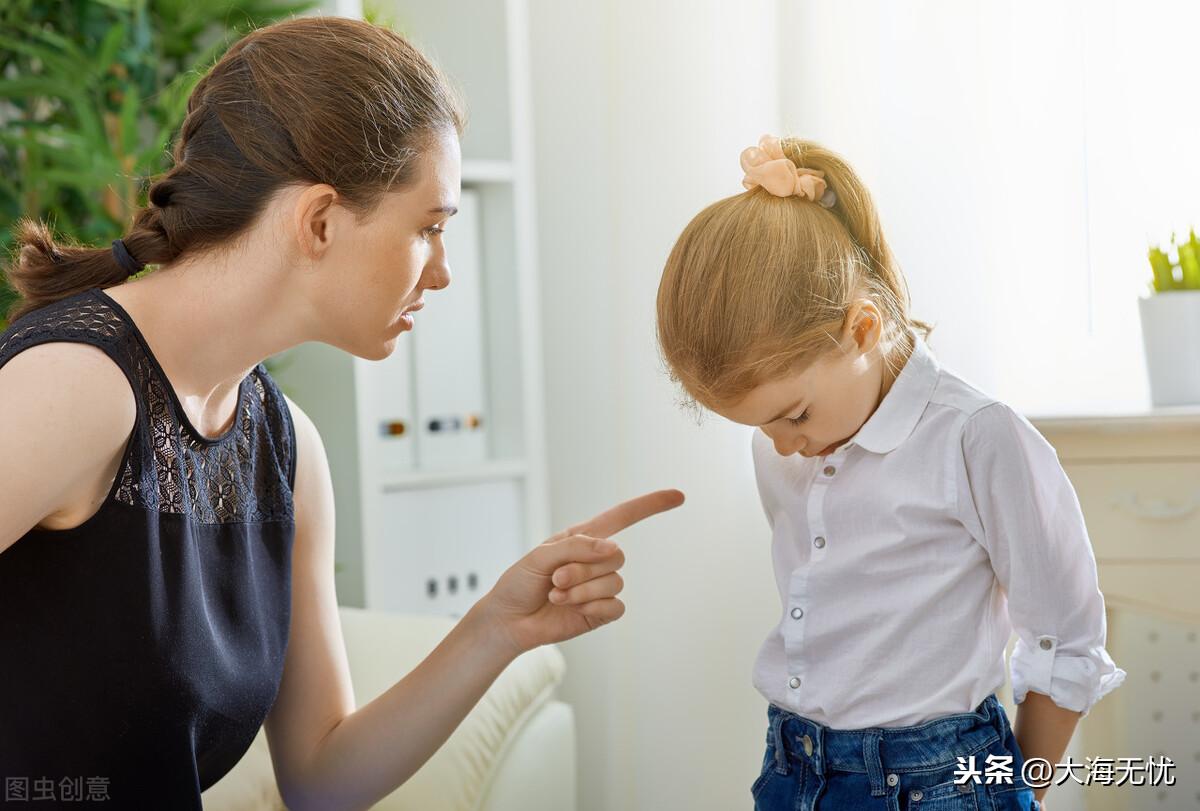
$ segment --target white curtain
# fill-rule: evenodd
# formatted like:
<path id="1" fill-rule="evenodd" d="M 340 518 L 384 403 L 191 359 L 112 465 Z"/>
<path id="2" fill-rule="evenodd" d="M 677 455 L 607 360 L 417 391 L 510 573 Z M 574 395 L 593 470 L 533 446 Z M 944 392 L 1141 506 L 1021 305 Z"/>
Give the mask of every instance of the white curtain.
<path id="1" fill-rule="evenodd" d="M 1200 104 L 1195 99 L 1195 52 L 1190 43 L 1200 28 L 1200 4 L 988 0 L 893 3 L 858 0 L 784 2 L 781 38 L 783 112 L 787 131 L 827 142 L 859 168 L 876 197 L 889 236 L 909 279 L 915 315 L 938 323 L 932 345 L 945 362 L 976 384 L 1027 413 L 1104 412 L 1143 408 L 1149 402 L 1136 301 L 1146 290 L 1150 274 L 1145 249 L 1200 221 L 1200 167 L 1192 143 L 1200 132 Z"/>

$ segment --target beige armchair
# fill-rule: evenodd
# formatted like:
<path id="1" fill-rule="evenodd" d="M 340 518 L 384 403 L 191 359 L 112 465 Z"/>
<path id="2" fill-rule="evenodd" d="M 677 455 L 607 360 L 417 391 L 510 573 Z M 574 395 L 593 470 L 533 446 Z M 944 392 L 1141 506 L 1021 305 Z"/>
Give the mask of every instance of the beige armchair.
<path id="1" fill-rule="evenodd" d="M 381 811 L 575 811 L 575 716 L 569 706 L 552 698 L 565 672 L 562 654 L 551 645 L 522 655 L 506 670 L 441 749 L 409 781 L 373 807 Z M 361 706 L 386 690 L 427 655 L 455 624 L 448 618 L 399 614 L 342 607 L 340 613 L 356 699 Z M 262 730 L 238 766 L 203 794 L 205 811 L 285 811 L 276 786 L 265 736 Z"/>

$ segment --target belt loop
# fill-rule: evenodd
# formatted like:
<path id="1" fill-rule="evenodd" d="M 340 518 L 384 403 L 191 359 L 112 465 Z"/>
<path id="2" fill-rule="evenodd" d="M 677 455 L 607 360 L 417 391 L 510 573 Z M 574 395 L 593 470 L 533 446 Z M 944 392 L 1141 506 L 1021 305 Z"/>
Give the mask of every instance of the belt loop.
<path id="1" fill-rule="evenodd" d="M 877 731 L 867 731 L 863 739 L 863 756 L 871 787 L 871 796 L 885 796 L 887 792 L 884 782 L 883 768 L 880 757 L 880 746 L 882 735 Z"/>
<path id="2" fill-rule="evenodd" d="M 817 724 L 812 728 L 812 733 L 815 737 L 813 745 L 814 747 L 813 756 L 810 760 L 810 764 L 817 774 L 824 776 L 828 770 L 826 743 L 825 732 L 827 728 L 823 725 Z"/>
<path id="3" fill-rule="evenodd" d="M 994 694 L 990 694 L 982 700 L 975 712 L 985 717 L 987 722 L 1000 733 L 1002 738 L 1004 734 L 1003 725 L 1003 721 L 998 711 L 994 702 Z"/>
<path id="4" fill-rule="evenodd" d="M 789 774 L 788 754 L 782 729 L 785 719 L 784 713 L 775 713 L 772 719 L 772 731 L 775 750 L 776 772 L 782 775 Z"/>

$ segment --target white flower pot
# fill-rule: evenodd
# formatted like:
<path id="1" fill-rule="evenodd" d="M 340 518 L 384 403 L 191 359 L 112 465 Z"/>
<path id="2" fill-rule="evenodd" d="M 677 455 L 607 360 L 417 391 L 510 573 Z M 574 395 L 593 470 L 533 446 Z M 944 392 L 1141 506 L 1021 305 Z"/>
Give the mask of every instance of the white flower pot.
<path id="1" fill-rule="evenodd" d="M 1172 290 L 1158 293 L 1139 299 L 1139 309 L 1146 362 L 1153 406 L 1167 406 L 1200 404 L 1200 290 Z"/>

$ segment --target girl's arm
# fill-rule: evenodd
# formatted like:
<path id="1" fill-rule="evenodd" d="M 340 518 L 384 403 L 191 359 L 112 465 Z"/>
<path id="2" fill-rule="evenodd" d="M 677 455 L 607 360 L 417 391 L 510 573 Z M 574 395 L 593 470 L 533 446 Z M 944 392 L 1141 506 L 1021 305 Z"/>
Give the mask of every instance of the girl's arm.
<path id="1" fill-rule="evenodd" d="M 1026 693 L 1025 699 L 1018 707 L 1013 729 L 1024 759 L 1041 758 L 1053 764 L 1060 763 L 1082 714 L 1058 706 L 1046 695 L 1031 690 Z M 1042 801 L 1049 786 L 1034 789 L 1035 798 Z"/>
<path id="2" fill-rule="evenodd" d="M 629 501 L 540 545 L 512 566 L 419 666 L 370 703 L 356 709 L 338 614 L 334 583 L 334 518 L 332 485 L 323 445 L 314 424 L 288 399 L 296 429 L 297 455 L 291 633 L 279 693 L 265 724 L 272 760 L 282 798 L 292 811 L 369 808 L 411 777 L 449 736 L 506 666 L 520 653 L 542 644 L 569 639 L 620 617 L 625 607 L 615 596 L 622 588 L 619 570 L 625 558 L 617 544 L 603 539 L 649 516 L 681 504 L 683 494 L 669 489 Z M 418 543 L 437 539 L 411 539 Z"/>
<path id="3" fill-rule="evenodd" d="M 1011 657 L 1013 697 L 1018 706 L 1019 727 L 1018 744 L 1025 759 L 1041 757 L 1058 764 L 1076 725 L 1099 699 L 1122 683 L 1127 672 L 1116 666 L 1106 650 L 1106 621 L 1104 600 L 1098 584 L 1097 567 L 1077 496 L 1050 443 L 1022 416 L 1002 402 L 994 402 L 973 413 L 963 426 L 957 493 L 960 518 L 987 552 L 996 577 L 1007 598 L 1008 615 L 1018 638 Z M 1039 799 L 1047 789 L 1035 789 Z"/>

